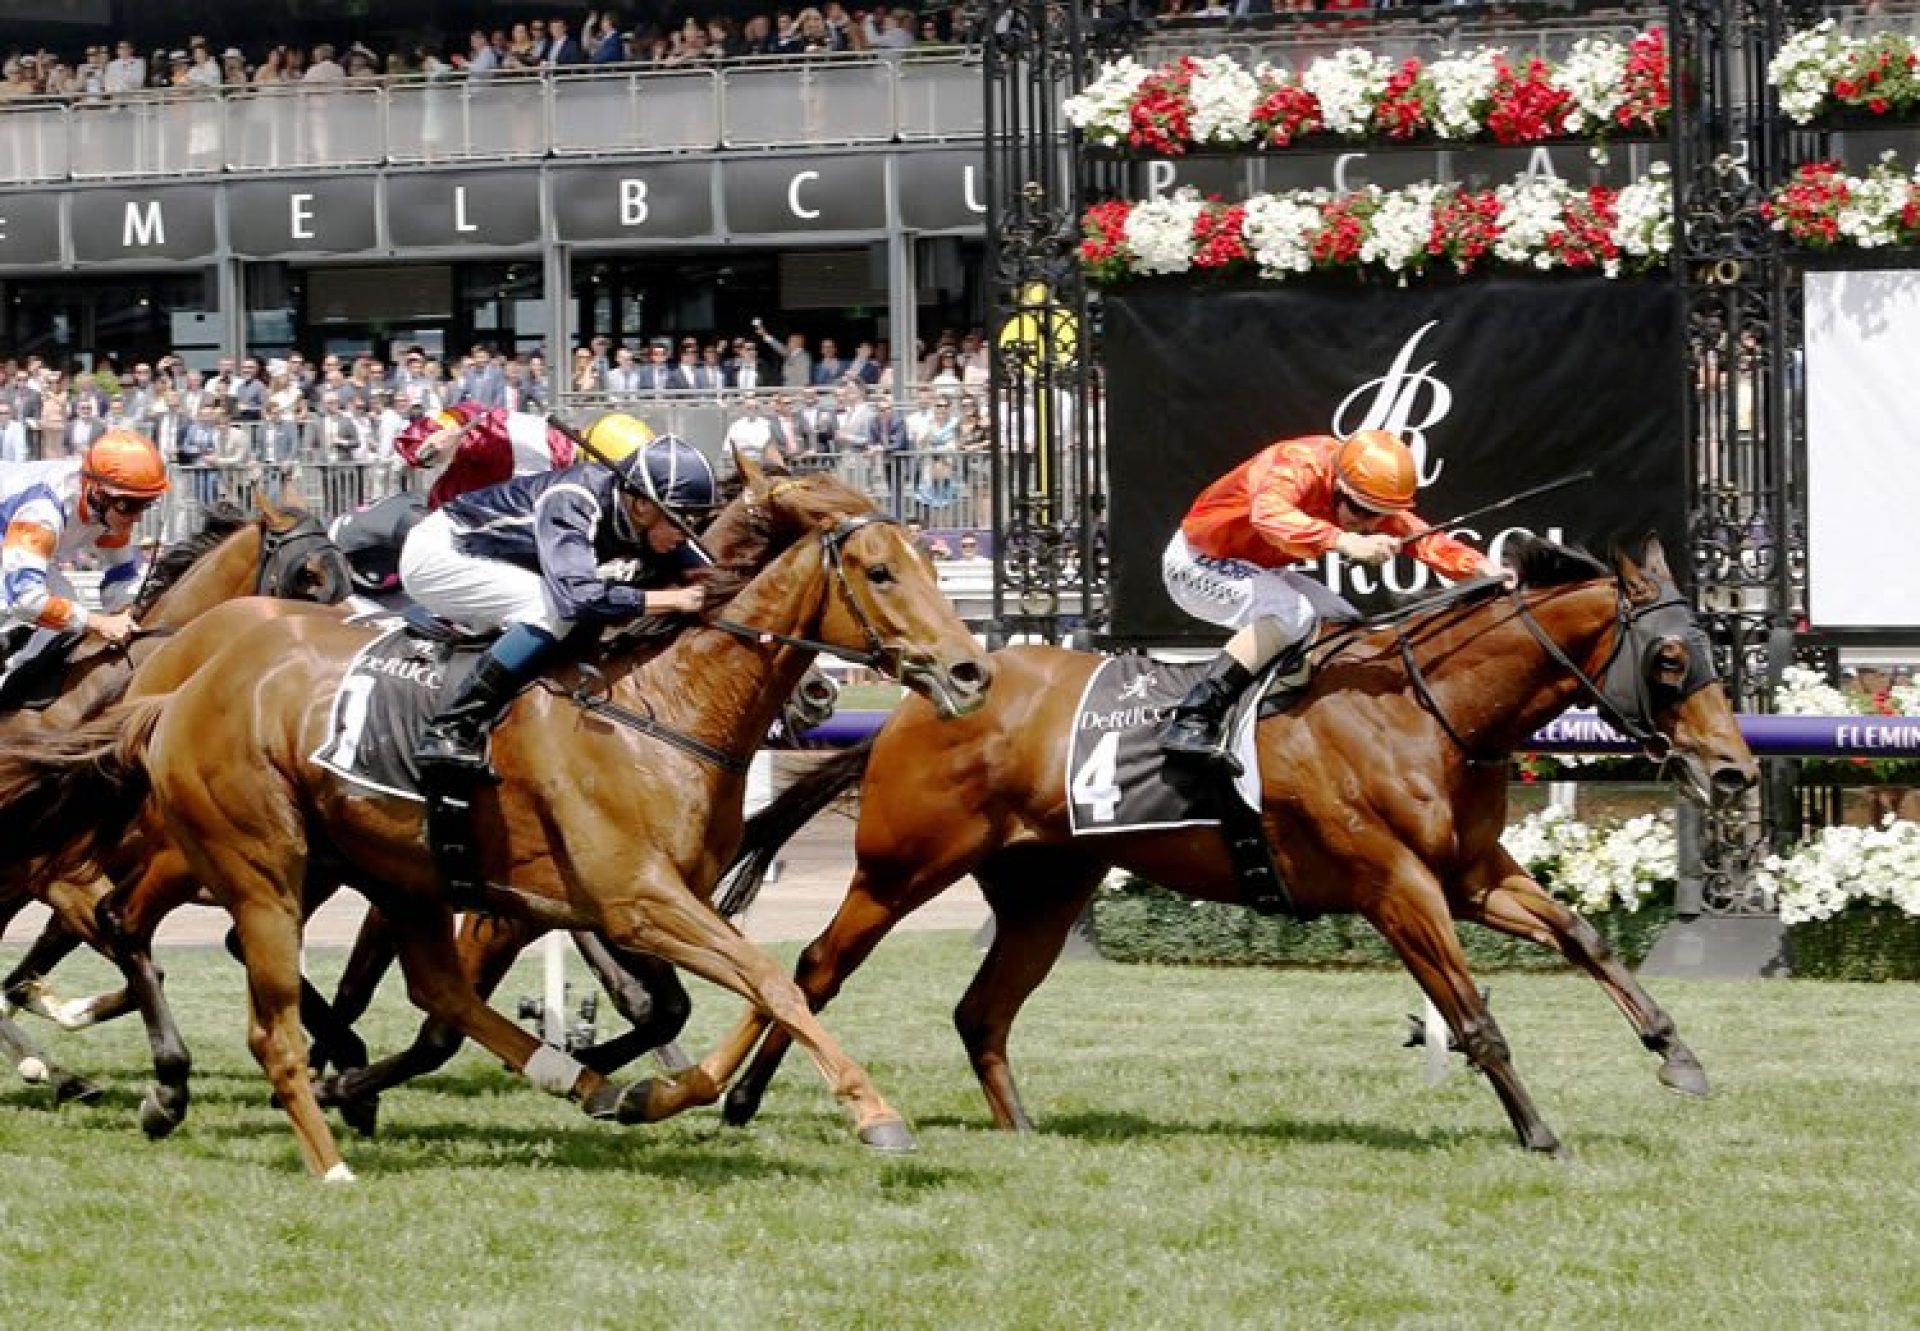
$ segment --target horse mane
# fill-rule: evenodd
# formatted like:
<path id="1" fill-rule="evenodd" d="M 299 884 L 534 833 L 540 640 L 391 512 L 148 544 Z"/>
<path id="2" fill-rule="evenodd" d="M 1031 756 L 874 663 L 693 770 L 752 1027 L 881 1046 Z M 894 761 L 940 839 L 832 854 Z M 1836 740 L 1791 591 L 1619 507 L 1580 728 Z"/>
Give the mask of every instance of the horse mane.
<path id="1" fill-rule="evenodd" d="M 795 476 L 780 468 L 767 468 L 767 477 L 779 491 L 779 505 L 761 502 L 729 506 L 709 529 L 718 535 L 726 523 L 743 523 L 746 531 L 728 543 L 732 553 L 717 567 L 699 575 L 706 590 L 708 619 L 725 606 L 764 568 L 771 558 L 827 522 L 845 516 L 849 511 L 874 510 L 872 499 L 826 472 Z"/>
<path id="2" fill-rule="evenodd" d="M 230 503 L 220 502 L 204 510 L 202 530 L 162 551 L 151 564 L 133 610 L 136 616 L 144 614 L 202 558 L 223 543 L 236 532 L 256 520 L 247 511 Z"/>
<path id="3" fill-rule="evenodd" d="M 1560 545 L 1536 536 L 1522 534 L 1509 539 L 1504 548 L 1506 561 L 1517 571 L 1522 587 L 1551 588 L 1613 576 L 1613 570 L 1598 558 L 1581 548 Z"/>

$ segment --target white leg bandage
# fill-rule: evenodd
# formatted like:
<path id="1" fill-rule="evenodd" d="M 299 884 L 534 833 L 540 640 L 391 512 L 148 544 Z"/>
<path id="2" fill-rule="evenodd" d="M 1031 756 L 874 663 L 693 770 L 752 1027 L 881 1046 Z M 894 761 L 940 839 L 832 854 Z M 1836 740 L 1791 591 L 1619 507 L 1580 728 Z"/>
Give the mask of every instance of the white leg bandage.
<path id="1" fill-rule="evenodd" d="M 585 1071 L 583 1065 L 561 1050 L 543 1043 L 529 1059 L 524 1070 L 526 1076 L 535 1087 L 549 1094 L 564 1098 L 570 1096 L 576 1084 Z"/>

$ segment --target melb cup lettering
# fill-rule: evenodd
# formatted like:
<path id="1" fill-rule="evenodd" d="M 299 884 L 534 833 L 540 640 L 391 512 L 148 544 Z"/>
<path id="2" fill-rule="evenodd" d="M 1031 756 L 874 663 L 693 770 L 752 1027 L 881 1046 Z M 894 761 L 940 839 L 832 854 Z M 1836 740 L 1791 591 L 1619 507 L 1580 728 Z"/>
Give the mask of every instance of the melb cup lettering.
<path id="1" fill-rule="evenodd" d="M 1432 373 L 1438 361 L 1429 361 L 1415 369 L 1413 362 L 1420 343 L 1439 321 L 1431 319 L 1406 339 L 1386 373 L 1357 387 L 1336 407 L 1332 422 L 1333 434 L 1344 439 L 1361 430 L 1381 428 L 1406 440 L 1418 464 L 1421 487 L 1436 482 L 1445 466 L 1443 461 L 1428 467 L 1426 431 L 1446 418 L 1453 404 L 1452 390 Z"/>

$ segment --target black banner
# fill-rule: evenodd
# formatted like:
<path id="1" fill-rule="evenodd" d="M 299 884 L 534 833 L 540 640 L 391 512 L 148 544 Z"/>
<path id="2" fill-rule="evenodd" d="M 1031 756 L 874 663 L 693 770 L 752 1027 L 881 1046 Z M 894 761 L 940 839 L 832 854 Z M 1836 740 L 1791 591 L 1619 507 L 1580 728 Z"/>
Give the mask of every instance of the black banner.
<path id="1" fill-rule="evenodd" d="M 1446 285 L 1221 289 L 1185 282 L 1146 283 L 1104 297 L 1113 636 L 1128 643 L 1218 641 L 1222 633 L 1180 612 L 1161 588 L 1160 555 L 1192 500 L 1205 486 L 1271 441 L 1384 427 L 1407 437 L 1421 463 L 1421 515 L 1437 522 L 1591 465 L 1596 480 L 1503 511 L 1463 536 L 1484 549 L 1521 528 L 1604 552 L 1658 530 L 1671 552 L 1685 549 L 1685 449 L 1682 434 L 1682 356 L 1676 293 L 1662 282 L 1594 278 L 1483 279 Z M 1380 590 L 1416 594 L 1440 585 L 1431 571 L 1405 557 L 1378 573 L 1331 557 L 1308 568 L 1364 609 L 1381 604 Z"/>

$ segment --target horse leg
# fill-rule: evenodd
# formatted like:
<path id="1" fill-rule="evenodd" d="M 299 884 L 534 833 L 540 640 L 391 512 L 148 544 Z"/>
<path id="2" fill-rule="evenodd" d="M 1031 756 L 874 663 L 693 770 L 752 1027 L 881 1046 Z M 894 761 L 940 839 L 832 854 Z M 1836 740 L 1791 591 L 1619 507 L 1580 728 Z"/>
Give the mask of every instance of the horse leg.
<path id="1" fill-rule="evenodd" d="M 1424 867 L 1408 864 L 1400 869 L 1400 877 L 1362 907 L 1364 914 L 1394 950 L 1449 1025 L 1467 1059 L 1487 1077 L 1506 1111 L 1523 1148 L 1564 1157 L 1565 1149 L 1537 1111 L 1512 1064 L 1509 1047 L 1473 981 L 1440 885 Z"/>
<path id="2" fill-rule="evenodd" d="M 466 1038 L 459 1029 L 431 1014 L 422 1023 L 413 1042 L 406 1049 L 358 1069 L 345 1070 L 319 1084 L 321 1104 L 338 1106 L 346 1116 L 354 1103 L 376 1102 L 379 1093 L 442 1068 L 458 1051 Z M 505 918 L 469 916 L 462 923 L 455 949 L 455 969 L 467 978 L 477 998 L 484 1003 L 508 974 L 514 961 L 540 930 L 531 924 Z M 381 915 L 381 951 L 398 955 L 398 931 L 385 914 Z"/>
<path id="3" fill-rule="evenodd" d="M 370 1059 L 364 1044 L 353 1029 L 369 1008 L 381 982 L 398 955 L 389 926 L 377 907 L 370 907 L 364 916 L 331 1003 L 332 1019 L 339 1024 L 341 1044 L 337 1052 L 332 1046 L 332 1037 L 317 1038 L 310 1055 L 316 1076 L 321 1075 L 329 1063 L 342 1070 L 365 1067 Z"/>
<path id="4" fill-rule="evenodd" d="M 21 960 L 0 983 L 0 1002 L 8 1012 L 16 1010 L 30 1011 L 47 1018 L 67 1029 L 77 1029 L 92 1023 L 91 1013 L 69 1025 L 68 1015 L 80 1018 L 80 1013 L 68 1014 L 47 983 L 47 977 L 55 967 L 81 945 L 85 940 L 56 913 L 50 917 Z"/>
<path id="5" fill-rule="evenodd" d="M 1644 1047 L 1662 1058 L 1658 1080 L 1679 1093 L 1703 1097 L 1710 1092 L 1705 1071 L 1690 1048 L 1679 1038 L 1675 1023 L 1614 954 L 1608 943 L 1585 918 L 1549 894 L 1502 848 L 1480 872 L 1468 877 L 1468 892 L 1454 903 L 1456 915 L 1509 935 L 1527 939 L 1558 953 L 1587 972 L 1605 990 L 1634 1029 Z"/>
<path id="6" fill-rule="evenodd" d="M 974 978 L 954 1011 L 954 1022 L 986 1097 L 996 1128 L 1030 1133 L 1034 1127 L 1020 1100 L 1007 1052 L 1010 1029 L 1026 999 L 1051 971 L 1073 927 L 1107 868 L 1070 847 L 1035 847 L 997 854 L 974 872 L 995 915 L 994 939 Z"/>
<path id="7" fill-rule="evenodd" d="M 31 1085 L 52 1084 L 57 1105 L 75 1102 L 91 1104 L 99 1100 L 103 1093 L 97 1085 L 64 1069 L 38 1046 L 27 1032 L 8 1017 L 0 1015 L 0 1053 L 11 1063 L 22 1080 Z"/>
<path id="8" fill-rule="evenodd" d="M 577 1052 L 581 1063 L 607 1076 L 652 1049 L 668 1073 L 682 1072 L 692 1065 L 675 1043 L 691 1015 L 691 1000 L 672 966 L 645 954 L 615 951 L 594 933 L 576 932 L 571 935 L 582 958 L 607 993 L 614 1006 L 631 1025 L 632 1030 Z"/>
<path id="9" fill-rule="evenodd" d="M 852 1113 L 860 1140 L 878 1151 L 909 1151 L 915 1148 L 913 1137 L 900 1115 L 885 1101 L 865 1070 L 845 1053 L 814 1016 L 798 985 L 781 973 L 775 961 L 683 886 L 670 899 L 616 914 L 605 931 L 612 943 L 651 954 L 742 996 L 805 1045 L 835 1097 Z M 693 1105 L 717 1101 L 724 1079 L 752 1049 L 747 1033 L 756 1032 L 756 1023 L 749 1017 L 700 1065 L 663 1083 L 650 1081 L 627 1089 L 612 1110 L 622 1120 L 656 1121 Z"/>
<path id="10" fill-rule="evenodd" d="M 177 1129 L 186 1117 L 190 1100 L 191 1055 L 164 995 L 164 971 L 152 960 L 152 934 L 165 914 L 197 894 L 197 884 L 182 855 L 170 847 L 148 856 L 123 890 L 118 888 L 98 899 L 91 914 L 99 945 L 127 979 L 127 992 L 143 1018 L 154 1068 L 154 1081 L 143 1096 L 138 1113 L 140 1126 L 150 1139 L 161 1139 Z"/>
<path id="11" fill-rule="evenodd" d="M 933 898 L 966 871 L 951 865 L 884 865 L 863 860 L 857 866 L 846 895 L 826 929 L 800 954 L 794 980 L 814 1012 L 823 1009 L 887 934 L 912 911 Z M 751 1017 L 766 1033 L 746 1072 L 729 1088 L 723 1111 L 724 1122 L 744 1127 L 755 1116 L 792 1040 L 786 1031 L 753 1012 Z"/>

